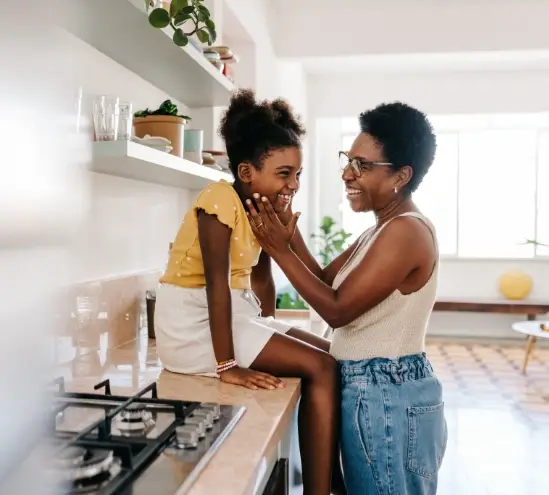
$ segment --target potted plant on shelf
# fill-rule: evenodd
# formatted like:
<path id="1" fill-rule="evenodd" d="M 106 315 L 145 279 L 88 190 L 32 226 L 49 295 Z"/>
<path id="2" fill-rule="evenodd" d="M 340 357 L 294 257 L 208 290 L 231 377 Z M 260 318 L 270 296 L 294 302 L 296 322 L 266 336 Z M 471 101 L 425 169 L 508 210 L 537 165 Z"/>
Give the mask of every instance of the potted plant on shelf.
<path id="1" fill-rule="evenodd" d="M 291 285 L 283 288 L 277 292 L 276 299 L 276 309 L 283 310 L 305 310 L 309 309 L 308 305 L 307 305 Z"/>
<path id="2" fill-rule="evenodd" d="M 143 138 L 147 135 L 164 137 L 171 142 L 172 149 L 170 153 L 176 156 L 183 158 L 184 144 L 184 126 L 191 118 L 185 115 L 179 115 L 177 106 L 169 100 L 165 100 L 156 110 L 152 111 L 148 108 L 135 112 L 133 122 L 135 135 L 139 138 Z"/>
<path id="3" fill-rule="evenodd" d="M 186 46 L 189 42 L 189 37 L 196 35 L 201 43 L 207 43 L 210 47 L 215 41 L 217 36 L 215 23 L 211 19 L 211 14 L 207 7 L 203 4 L 204 0 L 172 0 L 169 7 L 169 11 L 161 7 L 155 8 L 149 13 L 149 21 L 152 26 L 156 28 L 161 29 L 171 26 L 174 31 L 172 38 L 176 45 L 181 47 Z M 146 9 L 148 13 L 150 9 L 150 0 L 145 0 Z M 190 24 L 190 29 L 184 30 L 185 24 Z"/>

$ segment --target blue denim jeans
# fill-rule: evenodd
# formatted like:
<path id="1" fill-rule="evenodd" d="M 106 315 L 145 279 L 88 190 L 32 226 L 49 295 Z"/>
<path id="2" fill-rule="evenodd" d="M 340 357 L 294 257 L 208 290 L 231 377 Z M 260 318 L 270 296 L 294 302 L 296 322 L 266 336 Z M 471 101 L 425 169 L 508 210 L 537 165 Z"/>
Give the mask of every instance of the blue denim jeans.
<path id="1" fill-rule="evenodd" d="M 432 367 L 424 353 L 393 359 L 377 358 L 360 361 L 340 361 L 342 389 L 341 449 L 344 474 L 348 495 L 431 495 L 436 493 L 438 473 L 446 449 L 447 433 L 441 384 L 434 374 Z"/>

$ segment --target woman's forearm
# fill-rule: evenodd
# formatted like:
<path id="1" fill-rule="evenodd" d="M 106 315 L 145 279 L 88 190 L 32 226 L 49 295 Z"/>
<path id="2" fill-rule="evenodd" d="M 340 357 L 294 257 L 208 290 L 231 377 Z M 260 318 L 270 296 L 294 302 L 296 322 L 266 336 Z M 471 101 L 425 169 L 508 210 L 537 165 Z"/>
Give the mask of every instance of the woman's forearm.
<path id="1" fill-rule="evenodd" d="M 215 358 L 217 362 L 227 361 L 235 357 L 233 344 L 232 323 L 232 307 L 231 292 L 228 283 L 222 280 L 217 282 L 213 281 L 206 286 L 210 329 Z"/>
<path id="2" fill-rule="evenodd" d="M 305 265 L 311 273 L 321 280 L 324 280 L 324 271 L 312 254 L 309 250 L 298 227 L 296 230 L 292 238 L 291 243 L 291 247 L 294 252 Z"/>

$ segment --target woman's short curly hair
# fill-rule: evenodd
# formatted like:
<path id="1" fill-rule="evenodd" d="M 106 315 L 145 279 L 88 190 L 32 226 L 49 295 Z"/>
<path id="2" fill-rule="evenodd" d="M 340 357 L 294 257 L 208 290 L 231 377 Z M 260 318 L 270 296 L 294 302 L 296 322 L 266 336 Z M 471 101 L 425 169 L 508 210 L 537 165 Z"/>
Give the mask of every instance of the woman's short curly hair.
<path id="1" fill-rule="evenodd" d="M 272 151 L 289 147 L 301 147 L 301 139 L 305 133 L 305 129 L 300 120 L 294 113 L 290 105 L 282 99 L 276 99 L 272 101 L 257 101 L 254 92 L 248 88 L 236 92 L 232 97 L 228 108 L 223 115 L 219 128 L 219 133 L 225 143 L 231 171 L 236 179 L 238 165 L 243 162 L 247 162 L 260 169 L 264 159 Z"/>
<path id="2" fill-rule="evenodd" d="M 415 191 L 418 187 L 434 161 L 436 149 L 436 137 L 432 127 L 425 114 L 410 106 L 400 102 L 394 102 L 380 105 L 371 110 L 361 113 L 359 117 L 361 131 L 369 134 L 381 145 L 385 160 L 393 164 L 394 169 L 397 170 L 405 166 L 410 166 L 413 171 L 413 175 L 406 187 L 410 193 Z"/>

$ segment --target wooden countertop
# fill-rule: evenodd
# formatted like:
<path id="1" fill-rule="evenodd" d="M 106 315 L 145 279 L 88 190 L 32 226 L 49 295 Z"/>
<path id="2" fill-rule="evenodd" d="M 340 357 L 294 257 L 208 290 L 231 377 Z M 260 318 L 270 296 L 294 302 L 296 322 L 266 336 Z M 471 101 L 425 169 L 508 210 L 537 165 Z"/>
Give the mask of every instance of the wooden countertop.
<path id="1" fill-rule="evenodd" d="M 93 391 L 93 385 L 108 378 L 115 393 L 129 394 L 143 388 L 153 381 L 157 381 L 159 397 L 245 406 L 246 412 L 192 487 L 189 495 L 210 495 L 216 493 L 227 495 L 247 495 L 253 492 L 263 457 L 272 453 L 289 425 L 300 394 L 300 382 L 296 379 L 286 379 L 286 388 L 273 391 L 253 391 L 240 387 L 225 384 L 217 379 L 174 374 L 162 369 L 156 354 L 155 340 L 148 340 L 143 333 L 142 338 L 113 350 L 89 349 L 78 352 L 75 358 L 59 365 L 59 374 L 64 376 L 67 390 L 87 392 Z"/>

